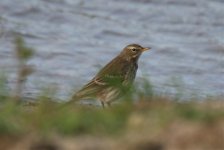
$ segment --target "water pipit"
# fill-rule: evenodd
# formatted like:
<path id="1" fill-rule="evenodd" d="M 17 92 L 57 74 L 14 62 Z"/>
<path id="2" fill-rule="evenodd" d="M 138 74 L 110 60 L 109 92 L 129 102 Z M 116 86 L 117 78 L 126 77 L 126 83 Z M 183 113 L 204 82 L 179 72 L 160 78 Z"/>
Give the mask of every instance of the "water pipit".
<path id="1" fill-rule="evenodd" d="M 135 78 L 138 67 L 138 60 L 142 53 L 142 52 L 151 49 L 147 47 L 143 47 L 137 44 L 130 44 L 124 48 L 118 56 L 117 56 L 98 72 L 95 77 L 80 90 L 73 95 L 72 100 L 67 103 L 70 103 L 78 100 L 85 99 L 99 99 L 103 107 L 106 103 L 109 107 L 114 100 L 116 100 L 124 95 L 128 90 L 124 90 L 129 88 L 132 84 Z"/>

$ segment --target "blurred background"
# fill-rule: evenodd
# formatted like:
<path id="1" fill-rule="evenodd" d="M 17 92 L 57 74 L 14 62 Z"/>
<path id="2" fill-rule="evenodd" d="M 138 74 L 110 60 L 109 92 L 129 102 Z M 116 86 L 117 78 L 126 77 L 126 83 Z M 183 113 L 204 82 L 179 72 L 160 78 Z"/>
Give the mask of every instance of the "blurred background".
<path id="1" fill-rule="evenodd" d="M 224 150 L 224 127 L 224 27 L 224 0 L 115 0 L 111 1 L 101 0 L 0 0 L 0 150 L 73 150 L 102 149 L 115 150 Z M 104 109 L 90 105 L 68 105 L 64 107 L 63 103 L 55 103 L 56 100 L 66 100 L 97 73 L 99 69 L 117 55 L 129 43 L 137 43 L 145 47 L 149 46 L 153 49 L 143 54 L 139 62 L 139 68 L 136 81 L 137 92 L 132 98 L 139 101 L 132 103 L 127 99 L 117 105 Z M 30 100 L 30 98 L 38 101 L 17 105 L 20 100 Z M 34 67 L 35 72 L 31 74 Z"/>
<path id="2" fill-rule="evenodd" d="M 29 1 L 21 0 L 0 0 L 0 70 L 8 73 L 8 81 L 11 88 L 15 83 L 16 79 L 16 69 L 17 65 L 14 59 L 13 44 L 14 35 L 22 35 L 28 45 L 36 50 L 34 57 L 28 62 L 36 68 L 35 73 L 29 77 L 24 94 L 31 97 L 35 95 L 46 86 L 51 86 L 58 87 L 59 97 L 66 98 L 70 96 L 72 92 L 78 89 L 95 75 L 99 69 L 119 53 L 127 44 L 136 43 L 154 48 L 142 56 L 139 63 L 139 68 L 137 78 L 137 82 L 141 82 L 143 78 L 149 80 L 153 86 L 155 91 L 171 95 L 181 91 L 183 97 L 187 97 L 196 96 L 200 97 L 213 96 L 220 96 L 224 95 L 224 7 L 224 0 L 125 0 L 121 1 L 117 0 L 110 1 L 98 0 L 33 0 Z"/>

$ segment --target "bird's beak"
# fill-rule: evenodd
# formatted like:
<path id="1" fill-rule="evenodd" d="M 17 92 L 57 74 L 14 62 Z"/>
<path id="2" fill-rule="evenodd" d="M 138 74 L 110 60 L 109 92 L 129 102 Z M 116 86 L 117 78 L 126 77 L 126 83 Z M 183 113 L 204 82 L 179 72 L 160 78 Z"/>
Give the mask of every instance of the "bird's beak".
<path id="1" fill-rule="evenodd" d="M 142 49 L 142 52 L 146 51 L 152 48 L 148 47 L 146 47 Z"/>

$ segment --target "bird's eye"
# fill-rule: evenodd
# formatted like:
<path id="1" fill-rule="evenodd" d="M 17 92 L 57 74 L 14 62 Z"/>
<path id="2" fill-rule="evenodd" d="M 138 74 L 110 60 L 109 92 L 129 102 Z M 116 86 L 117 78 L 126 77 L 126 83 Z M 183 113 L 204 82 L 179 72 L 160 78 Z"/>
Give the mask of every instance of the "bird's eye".
<path id="1" fill-rule="evenodd" d="M 134 48 L 133 47 L 132 52 L 136 52 L 137 50 L 138 49 Z"/>

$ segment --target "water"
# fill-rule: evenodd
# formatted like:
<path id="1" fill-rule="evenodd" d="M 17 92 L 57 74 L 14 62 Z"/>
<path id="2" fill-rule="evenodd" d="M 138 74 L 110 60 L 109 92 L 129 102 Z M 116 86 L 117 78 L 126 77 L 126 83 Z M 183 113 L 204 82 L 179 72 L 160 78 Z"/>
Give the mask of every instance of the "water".
<path id="1" fill-rule="evenodd" d="M 224 96 L 224 0 L 128 0 L 120 1 L 116 0 L 112 1 L 96 0 L 89 1 L 85 0 L 76 1 L 72 0 L 34 0 L 30 1 L 20 0 L 1 0 L 0 3 L 0 41 L 1 45 L 0 50 L 0 69 L 8 73 L 9 77 L 9 84 L 11 88 L 15 82 L 16 63 L 13 54 L 13 35 L 18 34 L 24 37 L 28 45 L 36 49 L 36 53 L 33 59 L 28 63 L 35 66 L 36 72 L 30 77 L 26 86 L 25 95 L 37 95 L 45 86 L 54 86 L 58 87 L 60 97 L 67 98 L 72 92 L 76 90 L 94 76 L 100 68 L 119 53 L 123 47 L 130 43 L 138 43 L 144 46 L 154 47 L 151 51 L 144 54 L 140 59 L 137 77 L 138 82 L 144 77 L 149 79 L 154 86 L 155 90 L 162 93 L 173 94 L 182 91 L 183 96 L 190 96 L 194 95 L 203 96 Z"/>

